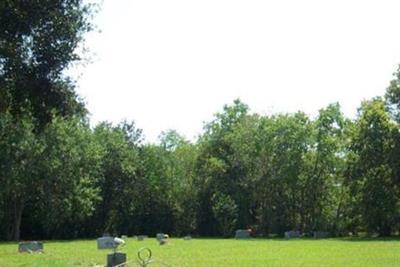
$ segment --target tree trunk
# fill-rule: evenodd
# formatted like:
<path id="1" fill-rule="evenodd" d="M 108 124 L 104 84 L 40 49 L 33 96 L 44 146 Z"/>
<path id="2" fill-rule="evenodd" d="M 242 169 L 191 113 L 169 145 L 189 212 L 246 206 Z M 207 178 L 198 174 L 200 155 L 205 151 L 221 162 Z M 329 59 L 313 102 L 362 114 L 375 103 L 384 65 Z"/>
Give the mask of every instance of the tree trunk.
<path id="1" fill-rule="evenodd" d="M 20 230 L 22 215 L 24 207 L 24 203 L 22 199 L 23 198 L 14 197 L 13 196 L 12 201 L 9 202 L 8 213 L 7 215 L 9 219 L 8 220 L 8 225 L 7 229 L 6 238 L 9 241 L 19 241 L 20 237 Z"/>

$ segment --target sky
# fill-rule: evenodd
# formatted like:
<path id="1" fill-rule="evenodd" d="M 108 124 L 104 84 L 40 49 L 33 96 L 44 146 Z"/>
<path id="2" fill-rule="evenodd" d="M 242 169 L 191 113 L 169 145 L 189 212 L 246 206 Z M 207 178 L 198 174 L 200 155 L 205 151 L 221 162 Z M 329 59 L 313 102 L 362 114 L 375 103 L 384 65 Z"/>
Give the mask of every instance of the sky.
<path id="1" fill-rule="evenodd" d="M 193 141 L 202 131 L 204 123 L 212 120 L 214 114 L 222 110 L 224 104 L 229 104 L 238 97 L 249 106 L 251 111 L 265 115 L 290 112 L 303 111 L 314 117 L 320 109 L 333 102 L 339 102 L 345 115 L 354 118 L 361 101 L 383 94 L 400 62 L 400 41 L 398 13 L 400 9 L 400 1 L 378 0 L 374 1 L 362 0 L 265 0 L 261 1 L 245 0 L 203 0 L 199 1 L 181 0 L 104 0 L 100 10 L 93 20 L 98 30 L 88 34 L 85 45 L 90 51 L 91 63 L 71 70 L 72 76 L 77 79 L 77 91 L 87 104 L 93 124 L 105 120 L 116 123 L 122 120 L 134 120 L 139 128 L 143 129 L 147 141 L 155 142 L 162 130 L 174 129 Z"/>

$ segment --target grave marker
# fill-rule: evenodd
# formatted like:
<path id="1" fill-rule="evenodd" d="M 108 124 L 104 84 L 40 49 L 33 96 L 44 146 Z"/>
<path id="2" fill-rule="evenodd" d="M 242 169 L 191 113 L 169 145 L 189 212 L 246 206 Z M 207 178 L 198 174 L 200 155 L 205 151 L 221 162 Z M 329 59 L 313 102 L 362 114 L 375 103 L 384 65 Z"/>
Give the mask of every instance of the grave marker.
<path id="1" fill-rule="evenodd" d="M 116 252 L 107 255 L 107 267 L 112 267 L 120 265 L 126 263 L 127 260 L 126 253 L 122 253 Z"/>
<path id="2" fill-rule="evenodd" d="M 300 231 L 295 231 L 291 230 L 293 231 L 288 231 L 284 233 L 286 239 L 296 238 L 300 238 L 301 236 L 301 235 Z"/>
<path id="3" fill-rule="evenodd" d="M 159 241 L 164 239 L 167 238 L 167 237 L 168 236 L 163 233 L 157 233 L 156 235 L 156 239 Z"/>
<path id="4" fill-rule="evenodd" d="M 97 239 L 97 248 L 100 249 L 114 249 L 116 246 L 115 242 L 113 237 L 107 236 L 103 237 L 101 237 Z"/>
<path id="5" fill-rule="evenodd" d="M 43 242 L 37 241 L 28 241 L 24 242 L 20 242 L 18 247 L 18 251 L 21 252 L 28 252 L 30 253 L 35 252 L 39 252 L 43 251 Z"/>
<path id="6" fill-rule="evenodd" d="M 237 230 L 236 230 L 235 234 L 235 238 L 238 239 L 246 239 L 251 237 L 251 230 L 247 229 L 239 229 Z"/>

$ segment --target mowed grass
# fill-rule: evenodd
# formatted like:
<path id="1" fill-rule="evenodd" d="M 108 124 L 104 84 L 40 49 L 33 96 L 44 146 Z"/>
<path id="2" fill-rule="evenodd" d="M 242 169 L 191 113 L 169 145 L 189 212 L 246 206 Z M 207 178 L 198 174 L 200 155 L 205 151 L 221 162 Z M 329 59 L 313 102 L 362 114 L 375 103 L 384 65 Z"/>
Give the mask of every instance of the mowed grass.
<path id="1" fill-rule="evenodd" d="M 400 266 L 400 240 L 391 239 L 385 240 L 339 239 L 314 240 L 310 239 L 287 240 L 279 239 L 259 239 L 245 240 L 223 239 L 194 239 L 187 241 L 172 238 L 167 245 L 160 246 L 153 237 L 142 241 L 137 241 L 130 237 L 122 251 L 128 254 L 128 260 L 135 260 L 139 249 L 146 246 L 153 251 L 153 258 L 161 261 L 171 266 L 206 267 L 257 266 L 263 267 L 270 266 L 283 266 L 287 267 L 294 266 L 347 266 L 378 267 Z M 41 254 L 17 253 L 17 243 L 0 243 L 0 266 L 50 266 L 54 267 L 75 266 L 88 266 L 105 265 L 107 250 L 97 250 L 96 240 L 78 240 L 76 241 L 48 241 L 44 243 L 45 252 Z"/>

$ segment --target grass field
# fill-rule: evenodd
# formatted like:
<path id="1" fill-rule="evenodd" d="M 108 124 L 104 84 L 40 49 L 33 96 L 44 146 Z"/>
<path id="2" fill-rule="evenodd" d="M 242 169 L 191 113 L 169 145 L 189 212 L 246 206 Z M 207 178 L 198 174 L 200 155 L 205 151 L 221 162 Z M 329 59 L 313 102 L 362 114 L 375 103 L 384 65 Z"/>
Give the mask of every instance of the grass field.
<path id="1" fill-rule="evenodd" d="M 311 240 L 254 239 L 250 240 L 218 239 L 194 239 L 187 241 L 180 239 L 170 239 L 169 244 L 160 247 L 153 237 L 140 242 L 129 238 L 126 245 L 121 251 L 128 253 L 128 260 L 133 260 L 137 258 L 137 251 L 142 247 L 149 247 L 153 252 L 153 258 L 164 262 L 170 266 L 206 267 L 257 266 L 263 267 L 268 266 L 329 266 L 390 267 L 400 266 L 400 240 L 391 239 L 385 240 L 341 239 Z M 97 250 L 95 239 L 78 241 L 49 241 L 44 243 L 45 252 L 41 254 L 23 254 L 17 253 L 17 243 L 0 243 L 0 266 L 50 266 L 54 267 L 75 266 L 88 266 L 105 265 L 107 250 Z M 149 266 L 162 266 L 154 264 Z"/>

